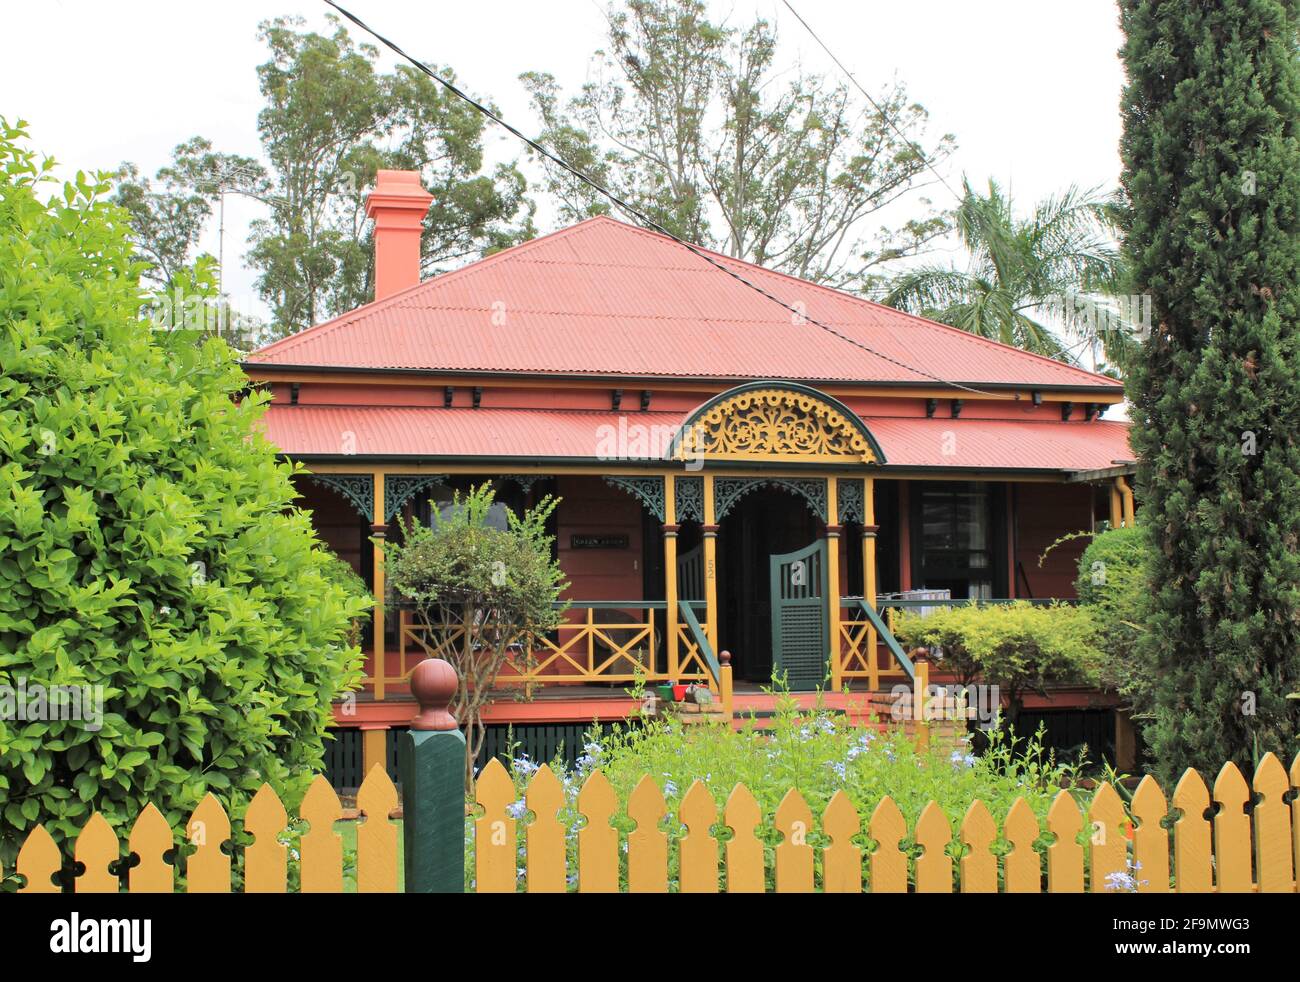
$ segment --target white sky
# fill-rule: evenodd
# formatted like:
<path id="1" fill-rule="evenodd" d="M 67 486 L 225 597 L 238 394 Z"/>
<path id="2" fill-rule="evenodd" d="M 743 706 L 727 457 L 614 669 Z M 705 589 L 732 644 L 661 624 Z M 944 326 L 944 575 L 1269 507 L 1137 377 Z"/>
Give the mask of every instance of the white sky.
<path id="1" fill-rule="evenodd" d="M 1119 175 L 1120 34 L 1113 0 L 863 0 L 790 0 L 865 88 L 874 93 L 896 76 L 932 114 L 933 133 L 953 132 L 959 149 L 942 171 L 955 188 L 964 172 L 977 182 L 993 176 L 1008 184 L 1022 207 L 1069 184 L 1115 186 Z M 128 0 L 106 7 L 101 0 L 43 0 L 7 6 L 4 51 L 0 63 L 0 115 L 29 120 L 34 146 L 60 160 L 65 174 L 133 161 L 149 176 L 168 160 L 173 146 L 196 133 L 208 137 L 218 150 L 257 155 L 256 116 L 261 104 L 254 68 L 267 57 L 256 35 L 260 20 L 296 13 L 323 31 L 326 5 L 306 0 L 224 0 L 214 4 L 177 0 Z M 343 5 L 420 59 L 454 68 L 464 89 L 494 101 L 506 119 L 528 133 L 539 128 L 517 75 L 527 69 L 551 72 L 569 93 L 587 78 L 591 51 L 603 42 L 605 24 L 602 0 L 477 0 L 468 4 L 431 0 L 351 0 Z M 778 25 L 781 63 L 837 76 L 839 71 L 778 0 L 710 0 L 715 15 L 745 25 L 758 13 Z M 248 309 L 254 277 L 241 261 L 248 222 L 259 215 L 258 204 L 231 195 L 226 209 L 226 286 L 238 309 Z M 488 134 L 492 157 L 523 157 L 513 138 L 493 127 Z M 214 219 L 199 246 L 215 254 L 218 240 Z M 551 230 L 546 212 L 539 212 L 540 231 Z M 934 188 L 935 203 L 944 203 L 946 190 Z"/>

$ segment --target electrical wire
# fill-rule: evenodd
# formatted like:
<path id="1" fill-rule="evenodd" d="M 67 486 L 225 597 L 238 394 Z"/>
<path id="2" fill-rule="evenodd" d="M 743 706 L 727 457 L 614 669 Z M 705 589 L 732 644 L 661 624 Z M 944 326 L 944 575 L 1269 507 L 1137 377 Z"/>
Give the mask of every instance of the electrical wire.
<path id="1" fill-rule="evenodd" d="M 990 395 L 986 391 L 945 379 L 892 357 L 816 319 L 715 259 L 691 243 L 682 239 L 598 182 L 507 122 L 494 111 L 476 100 L 374 29 L 334 0 L 323 0 L 327 5 L 434 81 L 524 143 L 531 149 L 603 196 L 636 222 L 670 239 L 707 263 L 795 315 L 795 323 L 805 321 L 845 342 L 893 365 L 940 384 L 977 395 Z"/>

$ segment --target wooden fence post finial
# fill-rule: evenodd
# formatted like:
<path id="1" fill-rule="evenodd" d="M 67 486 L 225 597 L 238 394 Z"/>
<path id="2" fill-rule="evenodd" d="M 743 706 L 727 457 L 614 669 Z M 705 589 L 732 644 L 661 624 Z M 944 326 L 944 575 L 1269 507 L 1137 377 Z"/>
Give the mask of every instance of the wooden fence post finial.
<path id="1" fill-rule="evenodd" d="M 409 688 L 421 709 L 409 725 L 412 730 L 443 732 L 457 730 L 458 723 L 449 710 L 450 704 L 456 693 L 458 679 L 454 668 L 443 659 L 429 658 L 416 665 L 410 676 Z"/>
<path id="2" fill-rule="evenodd" d="M 924 749 L 929 747 L 930 741 L 927 706 L 929 701 L 929 687 L 930 653 L 928 648 L 922 646 L 914 649 L 909 656 L 915 668 L 913 698 L 913 717 L 916 724 L 916 737 L 918 746 Z"/>
<path id="3" fill-rule="evenodd" d="M 734 692 L 733 669 L 731 664 L 732 656 L 729 650 L 723 650 L 719 653 L 720 673 L 719 687 L 720 691 L 720 699 L 725 717 L 729 726 L 734 715 Z"/>
<path id="4" fill-rule="evenodd" d="M 410 688 L 421 709 L 398 742 L 398 769 L 401 783 L 403 810 L 403 842 L 406 893 L 463 893 L 465 876 L 464 840 L 466 756 L 466 742 L 448 708 L 459 684 L 454 668 L 442 659 L 426 659 L 417 665 L 410 676 Z"/>

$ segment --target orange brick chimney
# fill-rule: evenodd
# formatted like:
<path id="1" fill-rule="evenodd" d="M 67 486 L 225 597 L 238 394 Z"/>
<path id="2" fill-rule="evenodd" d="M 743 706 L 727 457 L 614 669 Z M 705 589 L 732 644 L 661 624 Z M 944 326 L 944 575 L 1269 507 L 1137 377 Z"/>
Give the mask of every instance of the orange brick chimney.
<path id="1" fill-rule="evenodd" d="M 378 170 L 375 189 L 366 198 L 366 215 L 374 220 L 375 273 L 375 300 L 379 300 L 419 283 L 420 277 L 420 239 L 423 219 L 434 197 L 421 187 L 418 171 Z"/>

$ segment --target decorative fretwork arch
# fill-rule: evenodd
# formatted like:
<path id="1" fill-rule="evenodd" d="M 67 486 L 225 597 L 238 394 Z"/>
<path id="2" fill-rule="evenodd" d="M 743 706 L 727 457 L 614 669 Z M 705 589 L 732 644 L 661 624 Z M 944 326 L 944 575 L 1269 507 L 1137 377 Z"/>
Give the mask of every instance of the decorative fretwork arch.
<path id="1" fill-rule="evenodd" d="M 817 518 L 825 522 L 827 515 L 827 484 L 823 478 L 727 478 L 719 477 L 714 480 L 715 517 L 719 522 L 727 515 L 741 498 L 753 491 L 765 487 L 781 489 L 802 499 Z"/>
<path id="2" fill-rule="evenodd" d="M 370 520 L 373 514 L 374 498 L 374 482 L 372 474 L 347 474 L 306 472 L 303 476 L 311 482 L 334 491 L 343 497 L 358 513 L 363 519 Z"/>
<path id="3" fill-rule="evenodd" d="M 671 454 L 675 459 L 835 464 L 883 464 L 885 455 L 858 415 L 833 398 L 803 385 L 779 382 L 756 382 L 734 388 L 705 402 L 686 419 L 673 443 Z"/>
<path id="4" fill-rule="evenodd" d="M 444 483 L 448 480 L 448 475 L 388 474 L 384 477 L 385 493 L 385 521 L 390 523 L 406 503 L 418 494 L 433 486 Z"/>
<path id="5" fill-rule="evenodd" d="M 647 510 L 662 522 L 665 518 L 665 499 L 664 478 L 657 476 L 617 476 L 609 475 L 604 478 L 606 483 L 629 493 L 636 497 Z"/>

